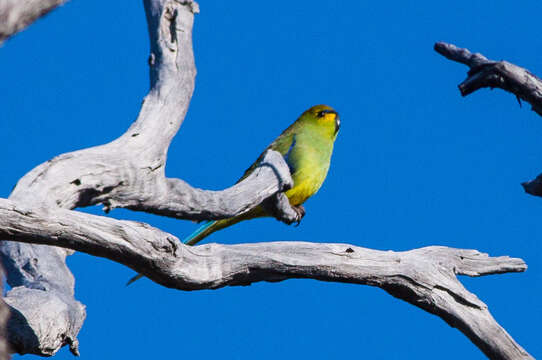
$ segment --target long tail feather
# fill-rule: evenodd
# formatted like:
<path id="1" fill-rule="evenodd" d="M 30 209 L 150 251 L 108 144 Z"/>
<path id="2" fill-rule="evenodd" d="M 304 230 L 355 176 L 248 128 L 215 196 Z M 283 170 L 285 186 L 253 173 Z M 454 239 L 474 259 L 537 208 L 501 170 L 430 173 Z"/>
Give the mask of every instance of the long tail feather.
<path id="1" fill-rule="evenodd" d="M 206 222 L 205 222 L 189 236 L 183 240 L 184 243 L 188 245 L 194 245 L 210 234 L 210 233 L 214 232 L 212 227 L 217 224 L 218 221 L 208 221 Z"/>

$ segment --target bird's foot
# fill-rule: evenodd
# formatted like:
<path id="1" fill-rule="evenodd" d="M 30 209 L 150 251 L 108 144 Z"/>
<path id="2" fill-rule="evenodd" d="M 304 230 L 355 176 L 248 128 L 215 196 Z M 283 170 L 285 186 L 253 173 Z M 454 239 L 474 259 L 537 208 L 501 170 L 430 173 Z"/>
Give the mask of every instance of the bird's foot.
<path id="1" fill-rule="evenodd" d="M 294 226 L 298 227 L 300 223 L 302 218 L 305 216 L 306 212 L 303 206 L 304 205 L 298 205 L 296 206 L 292 206 L 297 215 L 297 220 L 295 221 L 296 225 Z"/>
<path id="2" fill-rule="evenodd" d="M 261 205 L 266 212 L 271 216 L 275 217 L 276 219 L 285 223 L 289 225 L 296 223 L 296 227 L 298 225 L 305 214 L 305 210 L 302 205 L 292 206 L 284 193 L 278 193 L 268 198 L 261 203 Z"/>

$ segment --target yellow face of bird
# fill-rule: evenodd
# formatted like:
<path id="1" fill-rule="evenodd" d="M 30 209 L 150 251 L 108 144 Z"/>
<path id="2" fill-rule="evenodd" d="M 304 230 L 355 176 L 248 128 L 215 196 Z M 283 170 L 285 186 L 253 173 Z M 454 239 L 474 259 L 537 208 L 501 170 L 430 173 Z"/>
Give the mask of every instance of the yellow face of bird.
<path id="1" fill-rule="evenodd" d="M 337 112 L 332 108 L 326 105 L 316 105 L 304 112 L 302 116 L 311 122 L 315 123 L 321 128 L 327 130 L 326 133 L 330 135 L 334 140 L 340 128 L 340 118 Z"/>

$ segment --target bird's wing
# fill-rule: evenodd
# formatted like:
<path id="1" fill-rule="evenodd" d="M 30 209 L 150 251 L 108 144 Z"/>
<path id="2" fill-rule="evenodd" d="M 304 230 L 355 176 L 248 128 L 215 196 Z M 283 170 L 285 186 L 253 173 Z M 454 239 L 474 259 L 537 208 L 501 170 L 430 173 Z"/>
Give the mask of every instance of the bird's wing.
<path id="1" fill-rule="evenodd" d="M 286 154 L 284 155 L 283 156 L 289 168 L 290 172 L 290 174 L 293 174 L 296 170 L 293 159 L 290 157 L 292 150 L 294 147 L 296 143 L 296 138 L 295 133 L 292 137 L 291 145 L 290 146 Z"/>
<path id="2" fill-rule="evenodd" d="M 246 170 L 241 178 L 237 182 L 237 183 L 241 181 L 247 177 L 259 164 L 262 160 L 265 154 L 269 150 L 274 150 L 282 154 L 289 166 L 292 172 L 292 165 L 288 161 L 288 156 L 294 144 L 295 132 L 294 123 L 289 127 L 263 151 L 255 162 Z"/>

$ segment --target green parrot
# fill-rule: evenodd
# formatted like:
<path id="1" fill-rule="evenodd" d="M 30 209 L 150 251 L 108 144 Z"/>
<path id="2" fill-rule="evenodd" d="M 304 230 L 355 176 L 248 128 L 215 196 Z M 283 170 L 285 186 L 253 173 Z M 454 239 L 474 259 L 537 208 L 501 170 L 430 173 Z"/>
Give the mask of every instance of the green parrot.
<path id="1" fill-rule="evenodd" d="M 327 175 L 334 144 L 337 135 L 340 127 L 340 119 L 336 111 L 327 105 L 316 105 L 307 110 L 274 141 L 265 150 L 260 156 L 245 172 L 238 182 L 247 177 L 258 165 L 267 150 L 272 149 L 282 154 L 289 167 L 294 186 L 285 193 L 291 205 L 298 213 L 300 218 L 304 216 L 305 211 L 302 205 L 306 200 L 317 192 L 322 185 Z M 241 221 L 261 217 L 272 216 L 260 205 L 240 215 L 226 219 L 206 222 L 183 241 L 188 245 L 194 245 L 212 233 L 235 224 Z M 143 276 L 138 274 L 127 283 L 129 284 Z"/>
<path id="2" fill-rule="evenodd" d="M 340 127 L 340 119 L 336 111 L 325 105 L 316 105 L 307 110 L 274 141 L 265 150 L 260 156 L 246 171 L 238 182 L 247 177 L 258 165 L 267 150 L 274 150 L 282 154 L 290 169 L 294 186 L 285 193 L 290 203 L 302 217 L 305 212 L 302 204 L 319 190 L 325 179 L 329 168 L 334 142 Z M 183 242 L 189 245 L 194 245 L 212 233 L 235 224 L 241 221 L 261 217 L 270 216 L 262 206 L 257 206 L 246 213 L 227 219 L 206 222 L 188 237 Z"/>

